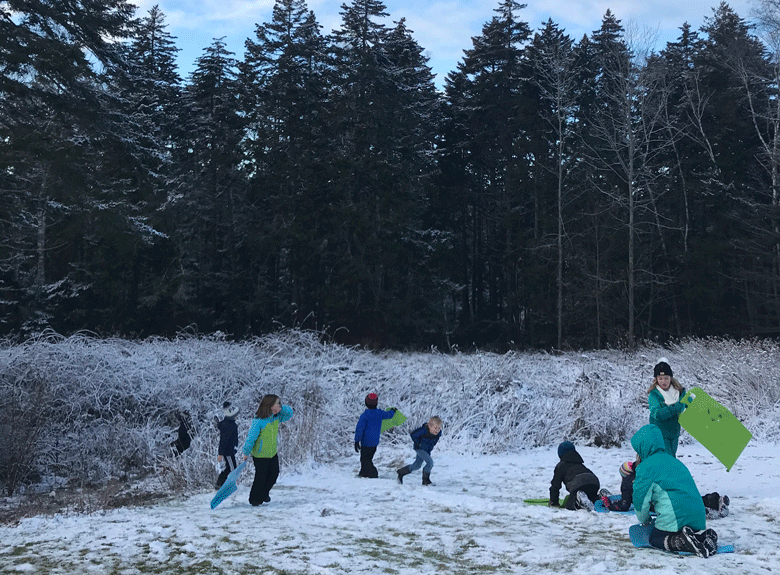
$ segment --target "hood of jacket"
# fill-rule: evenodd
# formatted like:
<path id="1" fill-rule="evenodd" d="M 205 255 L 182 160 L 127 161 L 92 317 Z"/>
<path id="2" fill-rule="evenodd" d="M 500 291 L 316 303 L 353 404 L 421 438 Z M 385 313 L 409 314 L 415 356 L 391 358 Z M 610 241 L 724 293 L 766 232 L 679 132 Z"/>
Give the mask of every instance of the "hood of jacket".
<path id="1" fill-rule="evenodd" d="M 643 461 L 644 461 L 652 455 L 658 452 L 664 452 L 664 440 L 660 429 L 656 425 L 648 424 L 641 428 L 632 436 L 631 441 L 632 448 L 637 452 Z"/>
<path id="2" fill-rule="evenodd" d="M 560 462 L 561 461 L 569 463 L 582 464 L 584 461 L 580 455 L 576 450 L 566 451 L 560 458 Z"/>

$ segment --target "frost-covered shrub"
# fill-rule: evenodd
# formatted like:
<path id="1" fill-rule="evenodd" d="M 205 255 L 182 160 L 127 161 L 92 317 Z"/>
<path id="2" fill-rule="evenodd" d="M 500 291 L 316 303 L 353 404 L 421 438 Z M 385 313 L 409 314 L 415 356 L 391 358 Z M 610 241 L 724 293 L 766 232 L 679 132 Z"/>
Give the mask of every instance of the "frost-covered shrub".
<path id="1" fill-rule="evenodd" d="M 164 485 L 175 490 L 213 485 L 218 435 L 215 422 L 226 399 L 239 406 L 239 435 L 242 442 L 263 394 L 274 393 L 295 410 L 295 417 L 280 427 L 279 454 L 283 465 L 298 465 L 352 456 L 353 431 L 368 392 L 379 393 L 381 408 L 397 407 L 409 417 L 407 423 L 384 434 L 383 444 L 411 447 L 408 432 L 438 414 L 444 421 L 444 432 L 437 450 L 465 453 L 500 453 L 531 447 L 554 446 L 564 438 L 606 447 L 624 442 L 648 420 L 647 392 L 658 357 L 666 356 L 684 387 L 701 386 L 740 417 L 758 440 L 777 440 L 780 415 L 780 366 L 777 343 L 769 341 L 687 340 L 669 348 L 647 347 L 632 352 L 606 351 L 552 355 L 538 352 L 497 354 L 377 353 L 322 342 L 317 333 L 291 331 L 240 342 L 230 342 L 217 335 L 134 341 L 77 335 L 65 338 L 49 332 L 22 344 L 0 346 L 0 426 L 15 448 L 4 451 L 0 463 L 0 479 L 13 490 L 21 480 L 10 454 L 26 455 L 25 476 L 34 468 L 42 475 L 63 477 L 77 484 L 103 483 L 109 478 L 134 478 L 154 473 Z M 193 431 L 192 444 L 181 456 L 174 456 L 169 443 L 176 437 L 177 414 L 189 413 Z"/>

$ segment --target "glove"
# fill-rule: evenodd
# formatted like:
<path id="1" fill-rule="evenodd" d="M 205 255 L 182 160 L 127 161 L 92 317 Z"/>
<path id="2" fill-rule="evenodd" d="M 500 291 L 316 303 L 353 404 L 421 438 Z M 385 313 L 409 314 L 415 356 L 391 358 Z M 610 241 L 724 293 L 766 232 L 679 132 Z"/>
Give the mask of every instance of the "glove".
<path id="1" fill-rule="evenodd" d="M 360 443 L 359 441 L 355 441 L 354 446 L 356 454 L 360 452 Z"/>

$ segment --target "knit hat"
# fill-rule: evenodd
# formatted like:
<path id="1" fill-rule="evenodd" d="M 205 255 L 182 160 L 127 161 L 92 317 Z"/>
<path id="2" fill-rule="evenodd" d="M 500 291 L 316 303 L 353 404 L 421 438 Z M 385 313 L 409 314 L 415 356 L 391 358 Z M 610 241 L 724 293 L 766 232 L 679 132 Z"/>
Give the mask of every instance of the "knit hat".
<path id="1" fill-rule="evenodd" d="M 378 395 L 375 393 L 369 393 L 365 399 L 365 404 L 367 408 L 372 409 L 376 408 L 378 404 Z"/>
<path id="2" fill-rule="evenodd" d="M 223 404 L 223 413 L 226 418 L 234 419 L 237 415 L 239 411 L 239 407 L 232 405 L 231 401 L 225 401 Z"/>
<path id="3" fill-rule="evenodd" d="M 573 443 L 569 441 L 565 441 L 560 443 L 557 450 L 559 458 L 560 458 L 566 453 L 570 451 L 575 451 L 575 447 Z"/>
<path id="4" fill-rule="evenodd" d="M 673 373 L 668 361 L 665 357 L 659 358 L 659 360 L 654 369 L 654 377 L 661 375 L 673 376 Z"/>
<path id="5" fill-rule="evenodd" d="M 620 474 L 622 477 L 626 477 L 632 473 L 633 471 L 633 462 L 629 461 L 626 461 L 621 465 L 619 470 Z"/>

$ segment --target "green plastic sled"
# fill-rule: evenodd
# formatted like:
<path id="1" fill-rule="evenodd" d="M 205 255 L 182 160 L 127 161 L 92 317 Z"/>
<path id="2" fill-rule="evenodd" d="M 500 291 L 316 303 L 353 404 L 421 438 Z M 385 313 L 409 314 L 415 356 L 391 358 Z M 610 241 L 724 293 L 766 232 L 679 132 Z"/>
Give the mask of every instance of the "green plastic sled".
<path id="1" fill-rule="evenodd" d="M 700 388 L 692 387 L 681 400 L 687 407 L 679 417 L 680 424 L 690 435 L 696 439 L 709 451 L 730 470 L 753 435 L 734 415 Z"/>
<path id="2" fill-rule="evenodd" d="M 407 417 L 403 415 L 400 411 L 396 409 L 395 415 L 391 418 L 382 421 L 381 426 L 381 431 L 383 432 L 394 427 L 401 425 L 407 420 Z M 391 409 L 387 409 L 384 411 L 391 411 Z"/>
<path id="3" fill-rule="evenodd" d="M 549 502 L 549 498 L 533 498 L 531 499 L 524 499 L 523 502 L 527 504 L 533 505 L 537 505 L 541 506 L 542 505 L 546 506 Z M 565 507 L 567 501 L 568 495 L 567 497 L 560 499 L 559 503 L 560 507 Z"/>

